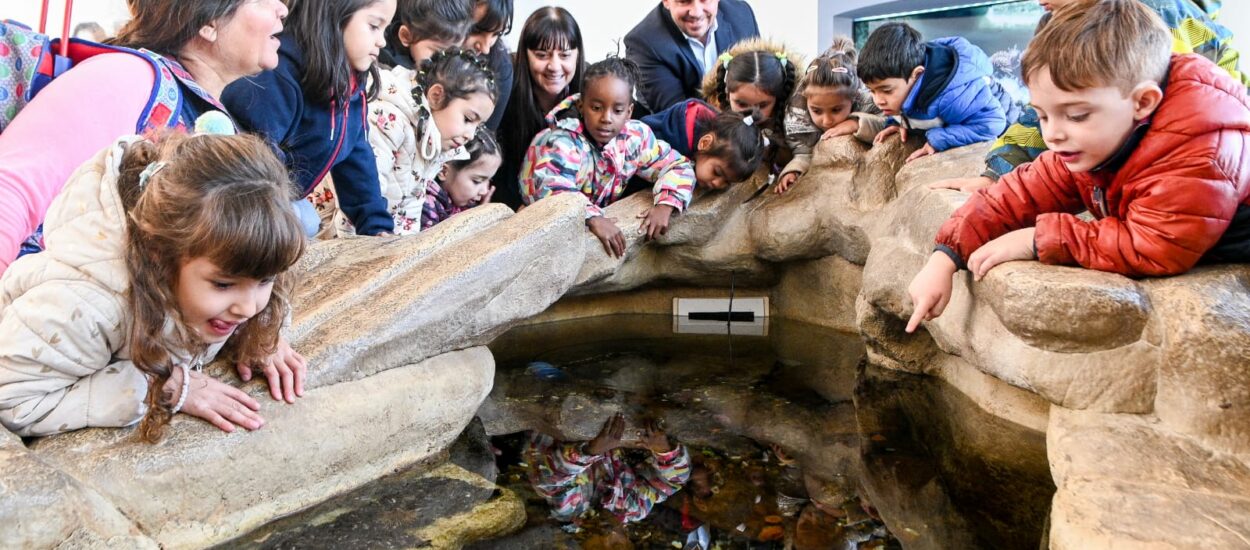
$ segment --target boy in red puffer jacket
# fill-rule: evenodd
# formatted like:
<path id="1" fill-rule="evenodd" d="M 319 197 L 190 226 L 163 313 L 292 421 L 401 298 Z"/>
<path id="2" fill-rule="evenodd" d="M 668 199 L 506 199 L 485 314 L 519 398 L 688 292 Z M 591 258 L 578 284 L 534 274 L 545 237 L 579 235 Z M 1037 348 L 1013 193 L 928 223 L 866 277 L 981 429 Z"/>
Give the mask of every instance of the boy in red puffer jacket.
<path id="1" fill-rule="evenodd" d="M 1245 87 L 1205 57 L 1170 54 L 1171 36 L 1156 14 L 1136 0 L 1083 0 L 1059 9 L 1031 43 L 1022 61 L 1022 71 L 1036 107 L 1049 151 L 973 195 L 940 229 L 934 253 L 908 289 L 915 308 L 907 327 L 908 332 L 941 314 L 951 296 L 952 274 L 967 267 L 978 281 L 993 267 L 1006 261 L 1035 259 L 1047 264 L 1074 265 L 1131 276 L 1164 276 L 1184 273 L 1201 261 L 1250 261 L 1250 106 Z M 1097 219 L 1089 223 L 1075 216 L 1086 209 Z"/>

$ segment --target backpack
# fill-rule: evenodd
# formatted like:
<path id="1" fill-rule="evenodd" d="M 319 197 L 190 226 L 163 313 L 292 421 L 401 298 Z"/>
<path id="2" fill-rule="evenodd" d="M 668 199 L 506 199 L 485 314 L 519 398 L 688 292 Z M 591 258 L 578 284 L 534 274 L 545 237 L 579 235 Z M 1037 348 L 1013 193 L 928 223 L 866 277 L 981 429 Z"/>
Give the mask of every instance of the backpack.
<path id="1" fill-rule="evenodd" d="M 152 64 L 156 76 L 151 98 L 136 124 L 136 133 L 143 133 L 151 129 L 178 126 L 182 98 L 177 89 L 179 80 L 184 80 L 176 69 L 170 70 L 168 62 L 156 54 L 74 38 L 51 39 L 43 31 L 47 20 L 48 0 L 44 0 L 40 28 L 38 32 L 23 24 L 8 20 L 0 21 L 0 134 L 17 115 L 45 86 L 78 63 L 103 53 L 127 53 L 139 56 Z M 73 2 L 67 0 L 63 33 L 68 34 Z"/>

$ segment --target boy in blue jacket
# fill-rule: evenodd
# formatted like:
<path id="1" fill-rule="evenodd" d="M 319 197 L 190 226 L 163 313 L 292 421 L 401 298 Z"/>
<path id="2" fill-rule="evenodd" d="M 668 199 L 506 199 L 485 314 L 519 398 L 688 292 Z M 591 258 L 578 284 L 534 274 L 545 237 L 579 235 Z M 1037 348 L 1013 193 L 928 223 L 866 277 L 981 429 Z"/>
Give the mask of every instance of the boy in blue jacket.
<path id="1" fill-rule="evenodd" d="M 926 145 L 908 157 L 907 162 L 938 152 L 979 142 L 994 140 L 1019 114 L 1006 90 L 991 78 L 993 70 L 988 58 L 982 50 L 961 37 L 944 38 L 925 42 L 919 32 L 904 23 L 889 23 L 872 32 L 860 55 L 857 73 L 871 92 L 875 103 L 886 117 L 886 126 L 878 131 L 874 141 L 879 144 L 896 132 L 905 141 L 908 131 L 925 131 Z"/>

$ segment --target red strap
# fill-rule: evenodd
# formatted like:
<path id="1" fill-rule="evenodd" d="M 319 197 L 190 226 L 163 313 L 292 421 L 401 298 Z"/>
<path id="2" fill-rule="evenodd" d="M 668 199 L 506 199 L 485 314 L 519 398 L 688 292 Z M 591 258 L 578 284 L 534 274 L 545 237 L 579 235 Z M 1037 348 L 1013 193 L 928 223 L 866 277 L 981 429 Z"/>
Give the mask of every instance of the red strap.
<path id="1" fill-rule="evenodd" d="M 60 55 L 63 57 L 67 56 L 68 52 L 68 46 L 73 3 L 73 0 L 66 0 L 64 17 L 62 35 L 62 40 L 60 48 Z M 47 3 L 47 0 L 45 0 L 45 7 Z"/>
<path id="2" fill-rule="evenodd" d="M 39 27 L 39 34 L 46 34 L 46 28 L 48 16 L 49 8 L 49 0 L 42 0 L 42 6 L 41 15 Z"/>

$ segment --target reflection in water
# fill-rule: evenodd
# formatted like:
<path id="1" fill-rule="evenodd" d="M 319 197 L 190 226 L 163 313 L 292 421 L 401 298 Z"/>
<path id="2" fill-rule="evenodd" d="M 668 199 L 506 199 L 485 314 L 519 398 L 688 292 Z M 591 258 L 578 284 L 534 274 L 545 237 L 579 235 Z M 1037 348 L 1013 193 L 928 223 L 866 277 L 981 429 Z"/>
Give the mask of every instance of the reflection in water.
<path id="1" fill-rule="evenodd" d="M 516 329 L 491 345 L 497 359 L 496 387 L 481 414 L 489 432 L 500 451 L 500 484 L 528 498 L 530 527 L 509 539 L 479 543 L 475 548 L 755 548 L 842 549 L 899 547 L 874 507 L 856 486 L 859 440 L 852 397 L 856 371 L 864 352 L 858 337 L 787 323 L 773 323 L 767 336 L 674 335 L 669 317 L 618 316 Z M 573 474 L 590 461 L 604 468 L 577 480 L 573 498 L 566 490 Z M 607 455 L 592 460 L 585 455 L 620 444 Z M 633 480 L 621 482 L 618 471 L 634 475 Z"/>
<path id="2" fill-rule="evenodd" d="M 671 445 L 665 433 L 652 423 L 639 433 L 639 445 L 649 456 L 640 464 L 627 459 L 622 439 L 625 423 L 623 415 L 619 413 L 607 420 L 598 435 L 589 441 L 577 442 L 562 442 L 537 432 L 530 432 L 523 455 L 530 466 L 529 478 L 534 490 L 548 501 L 553 517 L 562 522 L 569 522 L 574 532 L 586 514 L 597 506 L 610 514 L 621 524 L 641 521 L 649 515 L 654 507 L 682 488 L 691 479 L 691 465 L 689 453 L 683 445 Z"/>
<path id="3" fill-rule="evenodd" d="M 528 527 L 509 538 L 478 543 L 474 549 L 553 548 L 693 548 L 702 535 L 703 548 L 853 549 L 868 548 L 1037 548 L 1052 488 L 1046 464 L 1043 435 L 994 418 L 944 384 L 933 379 L 865 370 L 861 338 L 794 322 L 771 321 L 767 335 L 677 335 L 668 316 L 623 315 L 523 327 L 503 335 L 491 345 L 497 361 L 496 385 L 480 414 L 499 451 L 499 484 L 528 499 Z M 536 439 L 586 446 L 612 428 L 615 418 L 622 418 L 620 457 L 643 478 L 659 481 L 655 500 L 636 499 L 651 509 L 623 522 L 621 512 L 601 505 L 605 496 L 598 491 L 572 522 L 532 484 L 537 460 L 524 451 Z M 644 449 L 648 422 L 661 422 L 674 447 L 687 448 L 691 481 L 674 493 L 668 491 L 675 479 L 650 473 L 654 454 Z"/>
<path id="4" fill-rule="evenodd" d="M 595 549 L 780 549 L 811 550 L 987 548 L 1038 549 L 1053 488 L 1047 466 L 1044 435 L 987 414 L 960 392 L 934 379 L 887 372 L 863 365 L 864 350 L 860 337 L 789 322 L 770 322 L 766 336 L 677 335 L 668 316 L 614 316 L 516 328 L 491 343 L 497 364 L 495 385 L 476 422 L 451 451 L 452 462 L 479 475 L 427 475 L 422 467 L 379 480 L 296 515 L 277 521 L 224 546 L 232 548 L 440 547 L 435 539 L 449 531 L 446 519 L 506 501 L 516 522 L 524 501 L 525 527 L 511 535 L 468 545 L 468 550 Z"/>

